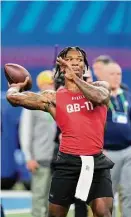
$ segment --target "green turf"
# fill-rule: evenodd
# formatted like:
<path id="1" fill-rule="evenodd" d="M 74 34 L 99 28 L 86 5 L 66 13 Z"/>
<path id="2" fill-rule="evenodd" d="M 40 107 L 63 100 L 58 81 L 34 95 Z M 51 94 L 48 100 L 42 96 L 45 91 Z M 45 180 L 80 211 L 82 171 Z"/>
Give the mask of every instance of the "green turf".
<path id="1" fill-rule="evenodd" d="M 31 214 L 9 214 L 7 215 L 5 216 L 7 217 L 32 217 Z M 71 211 L 69 212 L 67 217 L 73 217 L 73 211 Z"/>
<path id="2" fill-rule="evenodd" d="M 7 215 L 5 216 L 7 217 L 31 217 L 31 214 L 9 214 Z"/>

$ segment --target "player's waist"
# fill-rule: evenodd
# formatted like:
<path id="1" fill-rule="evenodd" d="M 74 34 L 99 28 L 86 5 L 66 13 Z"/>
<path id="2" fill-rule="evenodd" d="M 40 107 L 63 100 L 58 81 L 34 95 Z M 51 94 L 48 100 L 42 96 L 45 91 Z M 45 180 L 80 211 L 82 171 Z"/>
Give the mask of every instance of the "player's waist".
<path id="1" fill-rule="evenodd" d="M 67 157 L 67 158 L 80 159 L 80 156 L 82 155 L 74 154 L 67 153 L 60 151 L 58 152 L 58 156 Z M 92 154 L 92 156 L 97 157 L 101 155 L 102 153 L 102 151 L 101 151 L 98 153 Z"/>
<path id="2" fill-rule="evenodd" d="M 81 159 L 79 155 L 74 155 L 66 153 L 64 153 L 60 151 L 59 150 L 56 163 L 56 165 L 58 161 L 61 161 L 62 165 L 63 166 L 67 166 L 71 167 L 72 166 L 77 167 L 81 166 Z M 94 159 L 94 168 L 97 169 L 111 169 L 114 165 L 114 163 L 101 152 L 93 155 Z M 58 164 L 59 166 L 59 163 Z"/>

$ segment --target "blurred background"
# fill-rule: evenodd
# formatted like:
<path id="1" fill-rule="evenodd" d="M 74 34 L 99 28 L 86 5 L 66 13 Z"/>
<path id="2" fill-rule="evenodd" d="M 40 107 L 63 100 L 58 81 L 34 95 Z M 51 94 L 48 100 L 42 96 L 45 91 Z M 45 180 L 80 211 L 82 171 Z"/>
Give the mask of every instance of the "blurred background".
<path id="1" fill-rule="evenodd" d="M 9 105 L 5 98 L 5 93 L 8 87 L 4 74 L 4 63 L 16 63 L 23 66 L 31 73 L 33 80 L 32 91 L 38 91 L 36 84 L 36 76 L 42 71 L 46 69 L 52 70 L 54 66 L 56 55 L 63 48 L 67 46 L 79 46 L 86 50 L 91 70 L 93 59 L 100 55 L 110 55 L 113 59 L 119 63 L 122 68 L 123 74 L 123 82 L 131 88 L 131 2 L 105 1 L 100 2 L 96 1 L 83 2 L 77 1 L 60 1 L 56 2 L 52 1 L 1 1 L 1 29 L 2 33 L 1 42 L 2 59 L 1 68 L 1 130 L 2 134 L 1 153 L 1 170 L 2 190 L 29 190 L 30 173 L 26 168 L 23 154 L 22 154 L 20 146 L 18 132 L 19 120 L 21 112 L 21 108 L 14 108 Z M 6 210 L 11 214 L 11 210 L 22 209 L 27 209 L 31 207 L 31 202 L 26 200 L 31 195 L 27 194 L 27 198 L 21 203 L 20 201 L 17 207 L 5 202 L 5 198 L 3 198 L 3 203 Z M 9 201 L 12 194 L 10 192 L 7 199 Z"/>

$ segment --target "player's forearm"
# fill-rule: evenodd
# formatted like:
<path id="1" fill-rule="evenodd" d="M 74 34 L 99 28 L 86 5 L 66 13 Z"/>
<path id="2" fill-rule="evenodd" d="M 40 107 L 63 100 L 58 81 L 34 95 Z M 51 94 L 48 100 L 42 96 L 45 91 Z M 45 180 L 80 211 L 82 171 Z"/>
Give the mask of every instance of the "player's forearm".
<path id="1" fill-rule="evenodd" d="M 33 110 L 45 110 L 45 105 L 46 104 L 42 103 L 41 96 L 38 94 L 31 92 L 24 92 L 20 93 L 20 88 L 18 87 L 12 87 L 6 92 L 8 93 L 6 95 L 7 99 L 11 105 L 16 106 L 21 106 L 28 109 Z"/>
<path id="2" fill-rule="evenodd" d="M 102 87 L 100 88 L 101 87 L 97 87 L 80 79 L 80 78 L 76 76 L 75 75 L 73 79 L 75 83 L 83 93 L 86 98 L 91 101 L 95 103 L 101 104 L 102 103 L 106 102 L 107 98 L 108 100 L 109 95 L 109 91 Z"/>

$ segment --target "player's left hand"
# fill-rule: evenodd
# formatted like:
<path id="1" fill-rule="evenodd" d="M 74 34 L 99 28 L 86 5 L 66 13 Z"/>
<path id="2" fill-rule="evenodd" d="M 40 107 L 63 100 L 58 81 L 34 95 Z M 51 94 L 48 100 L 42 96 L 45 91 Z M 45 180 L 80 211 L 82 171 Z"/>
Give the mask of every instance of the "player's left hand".
<path id="1" fill-rule="evenodd" d="M 66 61 L 60 57 L 58 59 L 57 57 L 57 62 L 56 63 L 61 66 L 65 74 L 65 77 L 69 80 L 73 80 L 73 79 L 75 75 L 75 74 L 70 64 Z"/>

